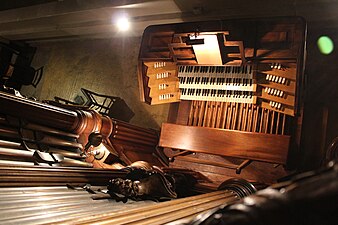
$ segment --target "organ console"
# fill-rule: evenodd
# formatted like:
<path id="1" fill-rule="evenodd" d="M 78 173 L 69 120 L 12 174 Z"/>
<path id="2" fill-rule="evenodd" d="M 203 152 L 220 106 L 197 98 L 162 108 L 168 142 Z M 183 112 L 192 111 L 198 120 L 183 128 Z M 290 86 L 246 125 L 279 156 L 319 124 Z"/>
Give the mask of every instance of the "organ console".
<path id="1" fill-rule="evenodd" d="M 287 172 L 276 165 L 295 166 L 300 139 L 302 116 L 302 98 L 305 51 L 306 26 L 304 21 L 297 17 L 272 18 L 208 21 L 150 26 L 144 32 L 140 49 L 138 77 L 141 101 L 152 105 L 170 103 L 168 122 L 162 125 L 159 145 L 164 148 L 166 155 L 171 158 L 170 167 L 188 168 L 200 171 L 214 181 L 225 175 L 230 177 L 237 176 L 224 168 L 236 170 L 240 177 L 256 181 L 273 182 Z M 269 175 L 262 173 L 262 171 L 275 171 Z"/>
<path id="2" fill-rule="evenodd" d="M 157 104 L 177 102 L 186 100 L 229 102 L 248 103 L 255 104 L 263 108 L 293 116 L 298 113 L 300 93 L 303 77 L 304 46 L 305 40 L 305 26 L 299 18 L 277 18 L 279 19 L 256 20 L 222 21 L 196 23 L 174 24 L 148 27 L 144 34 L 139 59 L 139 77 L 141 100 L 150 104 Z M 192 42 L 191 37 L 206 37 L 213 36 L 218 37 L 214 41 L 219 51 L 216 55 L 220 55 L 221 59 L 212 64 L 205 64 L 206 60 L 200 55 L 207 54 L 212 57 L 206 48 L 203 52 L 194 47 L 207 44 Z"/>

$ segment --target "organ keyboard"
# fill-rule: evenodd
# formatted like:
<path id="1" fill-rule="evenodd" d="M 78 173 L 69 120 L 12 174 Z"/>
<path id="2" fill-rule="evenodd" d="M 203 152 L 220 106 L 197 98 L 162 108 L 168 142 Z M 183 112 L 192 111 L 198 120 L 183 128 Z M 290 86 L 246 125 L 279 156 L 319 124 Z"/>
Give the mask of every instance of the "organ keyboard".
<path id="1" fill-rule="evenodd" d="M 149 78 L 148 86 L 151 90 L 149 95 L 152 99 L 152 104 L 157 104 L 175 102 L 182 100 L 190 100 L 213 101 L 228 102 L 249 103 L 256 104 L 258 99 L 259 103 L 262 107 L 281 112 L 294 116 L 296 105 L 296 78 L 297 76 L 294 63 L 286 63 L 283 65 L 279 63 L 254 63 L 243 65 L 178 65 L 174 63 L 162 62 L 149 62 L 145 64 L 150 68 L 146 73 Z"/>
<path id="2" fill-rule="evenodd" d="M 256 91 L 256 85 L 254 84 L 252 67 L 249 65 L 244 66 L 178 66 L 178 75 L 180 83 L 178 88 L 193 88 L 206 89 L 225 90 Z"/>
<path id="3" fill-rule="evenodd" d="M 253 96 L 252 92 L 247 91 L 225 90 L 206 89 L 184 88 L 185 89 L 181 89 L 181 94 L 180 99 L 183 100 L 194 100 L 209 101 L 230 102 L 252 103 L 256 103 L 256 96 Z"/>
<path id="4" fill-rule="evenodd" d="M 224 102 L 257 103 L 257 98 L 260 99 L 260 103 L 264 108 L 268 108 L 277 111 L 282 111 L 289 115 L 294 115 L 294 109 L 296 105 L 296 70 L 285 66 L 293 66 L 287 63 L 284 67 L 278 63 L 249 64 L 240 66 L 188 65 L 176 65 L 173 63 L 167 63 L 153 62 L 145 64 L 153 69 L 148 70 L 150 93 L 149 95 L 152 99 L 152 104 L 156 104 L 172 102 L 183 100 L 217 101 Z"/>
<path id="5" fill-rule="evenodd" d="M 178 73 L 180 93 L 180 100 L 195 100 L 210 101 L 231 102 L 256 103 L 256 97 L 252 95 L 256 88 L 255 82 L 253 78 L 253 70 L 250 65 L 242 66 L 207 66 L 190 65 L 186 66 L 178 66 Z"/>

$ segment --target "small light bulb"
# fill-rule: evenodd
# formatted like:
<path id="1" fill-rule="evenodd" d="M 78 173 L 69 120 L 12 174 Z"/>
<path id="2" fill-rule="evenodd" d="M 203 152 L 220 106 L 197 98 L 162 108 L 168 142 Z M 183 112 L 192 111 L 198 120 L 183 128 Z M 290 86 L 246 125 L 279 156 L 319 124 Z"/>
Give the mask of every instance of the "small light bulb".
<path id="1" fill-rule="evenodd" d="M 123 17 L 119 19 L 118 19 L 116 23 L 117 26 L 120 31 L 127 31 L 130 27 L 130 22 L 127 17 Z"/>
<path id="2" fill-rule="evenodd" d="M 322 36 L 317 40 L 317 44 L 320 52 L 325 55 L 328 55 L 332 53 L 334 49 L 334 44 L 331 38 L 327 36 Z"/>

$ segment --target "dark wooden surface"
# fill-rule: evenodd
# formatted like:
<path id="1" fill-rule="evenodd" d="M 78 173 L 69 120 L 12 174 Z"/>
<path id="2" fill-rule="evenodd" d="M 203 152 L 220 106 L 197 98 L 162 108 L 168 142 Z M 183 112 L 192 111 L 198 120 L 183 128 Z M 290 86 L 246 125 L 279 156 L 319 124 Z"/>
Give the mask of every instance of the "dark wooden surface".
<path id="1" fill-rule="evenodd" d="M 290 136 L 282 135 L 276 135 L 256 133 L 219 129 L 188 126 L 164 123 L 162 126 L 159 145 L 162 147 L 169 147 L 169 148 L 186 150 L 203 153 L 206 153 L 223 156 L 229 156 L 268 162 L 282 164 L 286 163 L 290 140 Z"/>
<path id="2" fill-rule="evenodd" d="M 0 175 L 2 178 L 0 181 L 0 187 L 33 186 L 54 186 L 70 184 L 76 185 L 80 184 L 83 185 L 89 183 L 93 185 L 106 185 L 109 180 L 113 178 L 120 177 L 124 177 L 125 172 L 116 170 L 109 170 L 89 168 L 44 167 L 40 166 L 3 166 L 3 164 L 0 168 Z"/>
<path id="3" fill-rule="evenodd" d="M 105 168 L 110 168 L 110 165 L 105 160 L 110 157 L 106 154 L 116 154 L 127 165 L 136 161 L 144 160 L 158 166 L 163 166 L 161 158 L 156 151 L 159 136 L 157 131 L 152 129 L 147 129 L 101 115 L 93 110 L 83 110 L 77 109 L 71 110 L 35 101 L 5 93 L 0 92 L 0 140 L 15 140 L 20 142 L 23 134 L 30 137 L 33 141 L 50 146 L 68 149 L 79 149 L 83 150 L 88 141 L 89 135 L 94 132 L 98 132 L 102 134 L 103 138 L 103 143 L 107 146 L 105 152 L 105 157 L 99 160 L 95 160 L 92 156 L 88 155 L 87 162 L 93 163 L 94 167 Z M 17 126 L 13 126 L 7 121 L 9 117 L 16 121 Z M 26 123 L 30 124 L 29 132 L 23 129 Z M 39 131 L 39 140 L 33 135 L 35 131 Z M 18 130 L 21 129 L 21 136 Z M 61 128 L 63 131 L 56 130 Z M 73 141 L 69 141 L 70 137 Z"/>
<path id="4" fill-rule="evenodd" d="M 234 169 L 225 168 L 224 165 L 235 164 L 239 164 L 244 160 L 234 158 L 208 154 L 202 153 L 197 153 L 186 156 L 195 159 L 195 162 L 188 161 L 183 157 L 176 157 L 174 162 L 170 163 L 170 168 L 181 169 L 186 169 L 198 172 L 202 178 L 201 177 L 200 182 L 209 184 L 216 187 L 221 183 L 228 179 L 233 178 L 240 178 L 245 179 L 249 181 L 267 184 L 271 184 L 275 183 L 278 179 L 287 175 L 288 173 L 283 166 L 278 166 L 274 164 L 264 162 L 254 161 L 242 170 L 240 174 L 236 174 Z M 172 150 L 167 147 L 164 151 L 166 155 L 170 157 L 175 154 L 179 152 L 178 150 Z M 209 163 L 202 163 L 197 161 L 200 160 L 211 162 Z"/>
<path id="5" fill-rule="evenodd" d="M 0 92 L 0 113 L 29 120 L 38 124 L 51 126 L 52 127 L 61 129 L 67 131 L 73 131 L 76 129 L 78 118 L 77 112 L 58 107 L 27 99 L 15 96 L 4 92 Z"/>

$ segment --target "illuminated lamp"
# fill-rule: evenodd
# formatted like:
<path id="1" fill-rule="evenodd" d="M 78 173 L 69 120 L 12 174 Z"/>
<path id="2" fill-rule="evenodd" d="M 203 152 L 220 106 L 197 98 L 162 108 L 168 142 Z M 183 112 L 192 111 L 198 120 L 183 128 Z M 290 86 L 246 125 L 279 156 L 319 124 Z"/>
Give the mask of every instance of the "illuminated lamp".
<path id="1" fill-rule="evenodd" d="M 193 37 L 189 38 L 192 39 L 190 40 L 195 42 L 196 43 L 192 45 L 198 64 L 213 65 L 222 65 L 222 59 L 219 45 L 217 37 L 217 35 L 211 35 L 207 34 L 205 35 L 200 35 Z"/>
<path id="2" fill-rule="evenodd" d="M 128 18 L 126 17 L 122 17 L 120 18 L 116 21 L 116 25 L 119 31 L 125 31 L 129 30 L 130 26 L 130 22 Z"/>
<path id="3" fill-rule="evenodd" d="M 322 36 L 318 39 L 317 44 L 318 47 L 320 52 L 325 55 L 329 55 L 334 49 L 334 44 L 331 38 L 327 36 Z"/>

